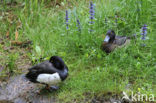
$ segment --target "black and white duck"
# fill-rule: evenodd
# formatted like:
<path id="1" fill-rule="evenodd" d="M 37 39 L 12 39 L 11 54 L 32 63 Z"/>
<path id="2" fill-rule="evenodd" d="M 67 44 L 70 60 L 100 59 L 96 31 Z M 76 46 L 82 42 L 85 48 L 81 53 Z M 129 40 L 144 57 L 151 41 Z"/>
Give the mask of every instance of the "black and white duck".
<path id="1" fill-rule="evenodd" d="M 45 61 L 34 66 L 28 69 L 30 71 L 26 74 L 26 78 L 30 80 L 31 82 L 45 84 L 47 89 L 52 90 L 56 90 L 59 88 L 56 85 L 62 81 L 63 81 L 67 78 L 68 74 L 68 68 L 62 59 L 63 58 L 61 58 L 57 56 L 52 56 L 50 59 L 50 60 Z"/>
<path id="2" fill-rule="evenodd" d="M 109 30 L 108 32 L 107 30 L 106 36 L 104 40 L 101 45 L 101 49 L 107 53 L 108 53 L 112 52 L 115 48 L 119 47 L 120 48 L 124 46 L 125 45 L 129 44 L 130 42 L 130 37 L 122 36 L 116 36 L 115 32 L 113 30 Z"/>

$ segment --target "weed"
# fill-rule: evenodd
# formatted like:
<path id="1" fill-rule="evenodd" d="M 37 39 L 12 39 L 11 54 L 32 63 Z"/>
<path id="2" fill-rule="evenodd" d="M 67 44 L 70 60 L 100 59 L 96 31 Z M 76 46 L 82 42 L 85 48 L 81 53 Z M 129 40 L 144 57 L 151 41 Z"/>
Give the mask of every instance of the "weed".
<path id="1" fill-rule="evenodd" d="M 16 59 L 18 58 L 18 54 L 9 54 L 7 63 L 5 64 L 7 64 L 8 72 L 9 73 L 13 74 L 11 73 L 16 72 L 16 68 L 15 70 L 16 66 Z"/>

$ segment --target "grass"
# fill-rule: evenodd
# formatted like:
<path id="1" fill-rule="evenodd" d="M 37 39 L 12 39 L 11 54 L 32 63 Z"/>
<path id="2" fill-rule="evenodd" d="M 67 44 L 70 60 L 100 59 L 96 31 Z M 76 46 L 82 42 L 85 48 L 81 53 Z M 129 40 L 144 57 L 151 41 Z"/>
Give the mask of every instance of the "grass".
<path id="1" fill-rule="evenodd" d="M 63 83 L 61 89 L 54 95 L 57 95 L 59 99 L 67 102 L 72 101 L 80 101 L 84 100 L 88 96 L 93 99 L 95 95 L 101 96 L 110 92 L 114 94 L 120 94 L 123 90 L 130 94 L 130 91 L 138 92 L 149 94 L 155 94 L 155 76 L 156 70 L 155 57 L 156 59 L 154 44 L 154 37 L 155 35 L 153 31 L 154 27 L 152 19 L 153 19 L 152 15 L 153 11 L 151 7 L 154 6 L 153 2 L 149 0 L 92 0 L 95 5 L 95 17 L 93 27 L 94 31 L 90 34 L 91 33 L 87 31 L 90 29 L 89 18 L 89 1 L 81 0 L 71 2 L 63 1 L 60 4 L 63 6 L 50 7 L 46 7 L 50 1 L 45 2 L 44 0 L 41 2 L 37 0 L 33 1 L 26 1 L 24 7 L 20 10 L 13 10 L 13 13 L 18 17 L 12 24 L 7 20 L 1 19 L 2 23 L 0 27 L 2 30 L 0 33 L 4 35 L 9 30 L 11 39 L 14 40 L 15 37 L 14 33 L 17 26 L 16 21 L 20 21 L 22 25 L 21 29 L 18 30 L 19 34 L 19 40 L 24 40 L 28 39 L 33 41 L 33 49 L 31 54 L 28 54 L 32 60 L 42 58 L 40 57 L 48 58 L 53 55 L 57 55 L 62 56 L 69 68 L 69 76 L 67 80 Z M 104 38 L 104 35 L 108 29 L 113 29 L 119 35 L 123 35 L 130 36 L 136 34 L 138 39 L 132 40 L 130 44 L 124 48 L 120 49 L 116 49 L 115 51 L 108 55 L 100 50 L 100 46 Z M 144 47 L 140 46 L 143 42 L 140 38 L 140 30 L 144 23 L 148 25 L 148 35 L 149 39 L 144 42 L 147 45 Z M 65 19 L 65 10 L 68 10 L 69 14 L 69 28 L 70 29 L 66 30 Z M 78 31 L 76 24 L 76 19 L 80 19 L 81 29 L 81 35 Z M 129 83 L 131 86 L 129 91 L 125 88 Z"/>

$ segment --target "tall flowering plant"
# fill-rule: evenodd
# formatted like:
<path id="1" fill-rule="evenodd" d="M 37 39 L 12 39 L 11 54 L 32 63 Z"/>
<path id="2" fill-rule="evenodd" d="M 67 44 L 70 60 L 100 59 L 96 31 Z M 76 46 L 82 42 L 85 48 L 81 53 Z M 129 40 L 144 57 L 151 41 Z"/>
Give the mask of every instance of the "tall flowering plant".
<path id="1" fill-rule="evenodd" d="M 77 19 L 77 25 L 78 31 L 81 35 L 81 27 L 79 19 Z"/>
<path id="2" fill-rule="evenodd" d="M 147 26 L 148 25 L 144 24 L 141 30 L 142 30 L 141 35 L 142 37 L 141 38 L 142 40 L 146 40 L 147 32 Z"/>
<path id="3" fill-rule="evenodd" d="M 141 40 L 144 40 L 142 41 L 146 40 L 147 32 L 147 25 L 145 23 L 141 29 Z M 142 44 L 142 46 L 146 46 L 146 44 Z"/>
<path id="4" fill-rule="evenodd" d="M 66 10 L 66 14 L 65 21 L 67 33 L 68 35 L 69 23 L 69 17 L 68 10 Z"/>
<path id="5" fill-rule="evenodd" d="M 66 29 L 68 30 L 69 29 L 68 25 L 69 27 L 69 22 L 68 11 L 66 9 L 66 19 L 65 17 L 66 23 Z"/>
<path id="6" fill-rule="evenodd" d="M 89 8 L 90 10 L 89 9 L 90 17 L 90 23 L 89 21 L 90 27 L 90 34 L 93 30 L 94 18 L 95 13 L 94 6 L 93 2 L 91 0 Z"/>

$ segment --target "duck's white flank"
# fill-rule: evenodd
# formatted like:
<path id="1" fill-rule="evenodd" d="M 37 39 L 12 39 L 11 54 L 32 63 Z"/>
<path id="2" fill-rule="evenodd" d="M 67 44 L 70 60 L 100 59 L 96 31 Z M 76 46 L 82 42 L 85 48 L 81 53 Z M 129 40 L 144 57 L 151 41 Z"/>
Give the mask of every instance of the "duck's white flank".
<path id="1" fill-rule="evenodd" d="M 37 81 L 41 83 L 49 84 L 50 85 L 54 85 L 62 81 L 61 80 L 61 79 L 58 73 L 53 73 L 55 74 L 39 74 L 37 78 Z"/>

